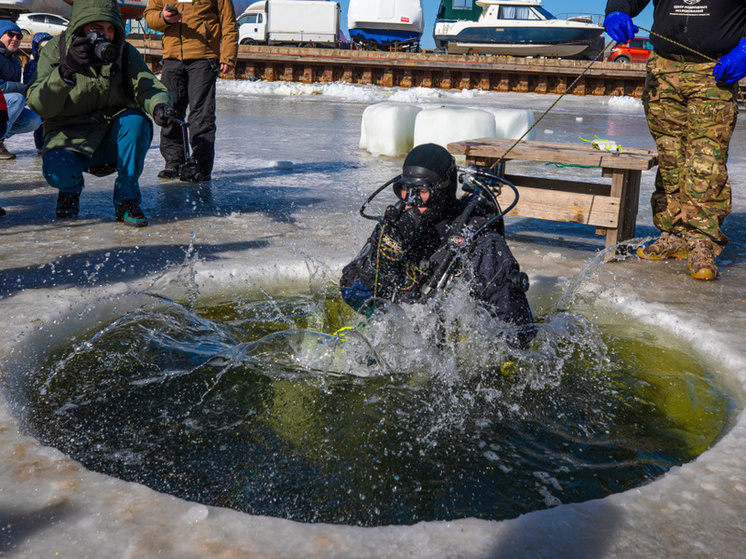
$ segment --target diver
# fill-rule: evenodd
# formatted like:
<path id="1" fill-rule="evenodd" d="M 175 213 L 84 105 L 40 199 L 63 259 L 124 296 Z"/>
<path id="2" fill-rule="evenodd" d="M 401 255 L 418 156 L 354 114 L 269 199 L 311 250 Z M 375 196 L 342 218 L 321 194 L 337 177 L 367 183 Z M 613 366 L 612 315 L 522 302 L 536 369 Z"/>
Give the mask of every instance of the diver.
<path id="1" fill-rule="evenodd" d="M 369 316 L 377 305 L 384 301 L 403 303 L 425 303 L 437 290 L 447 289 L 451 279 L 458 275 L 468 282 L 471 297 L 485 305 L 491 315 L 514 326 L 505 336 L 512 346 L 525 347 L 535 336 L 532 314 L 526 296 L 528 277 L 521 271 L 504 238 L 503 214 L 493 194 L 485 188 L 475 188 L 472 181 L 464 180 L 464 197 L 457 198 L 458 171 L 454 159 L 446 149 L 436 144 L 426 144 L 415 147 L 405 158 L 401 175 L 385 184 L 371 196 L 361 210 L 362 216 L 374 219 L 364 213 L 366 205 L 390 183 L 399 202 L 389 206 L 359 254 L 343 270 L 340 287 L 343 300 L 356 311 Z"/>

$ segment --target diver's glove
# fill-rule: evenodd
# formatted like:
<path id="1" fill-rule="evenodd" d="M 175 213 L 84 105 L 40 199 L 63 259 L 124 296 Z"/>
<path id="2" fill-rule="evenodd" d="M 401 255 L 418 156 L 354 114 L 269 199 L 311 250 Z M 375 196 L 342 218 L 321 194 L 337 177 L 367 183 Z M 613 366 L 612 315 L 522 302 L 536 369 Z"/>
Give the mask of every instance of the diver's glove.
<path id="1" fill-rule="evenodd" d="M 417 208 L 413 207 L 395 216 L 388 212 L 385 217 L 381 233 L 380 246 L 385 256 L 394 260 L 399 260 L 403 258 L 404 254 L 418 238 L 420 228 L 423 221 L 421 212 Z"/>
<path id="2" fill-rule="evenodd" d="M 719 59 L 718 63 L 713 70 L 713 75 L 718 82 L 731 83 L 736 82 L 746 76 L 746 38 L 742 38 L 733 50 Z"/>
<path id="3" fill-rule="evenodd" d="M 620 11 L 616 11 L 608 14 L 605 18 L 603 24 L 604 29 L 611 38 L 618 43 L 626 43 L 634 37 L 639 28 L 634 24 L 630 15 Z"/>
<path id="4" fill-rule="evenodd" d="M 359 279 L 355 279 L 350 286 L 341 286 L 340 289 L 343 300 L 352 308 L 357 311 L 358 311 L 366 304 L 368 300 L 374 297 L 374 290 L 366 285 Z"/>

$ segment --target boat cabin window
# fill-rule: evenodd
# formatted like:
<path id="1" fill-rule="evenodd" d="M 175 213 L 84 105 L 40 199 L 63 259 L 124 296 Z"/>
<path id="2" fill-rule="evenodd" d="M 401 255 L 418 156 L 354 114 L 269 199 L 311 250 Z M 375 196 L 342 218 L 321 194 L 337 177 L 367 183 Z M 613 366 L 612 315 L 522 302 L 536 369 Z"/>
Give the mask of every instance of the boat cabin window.
<path id="1" fill-rule="evenodd" d="M 437 20 L 448 19 L 463 19 L 476 21 L 483 12 L 482 6 L 476 6 L 473 0 L 440 0 L 440 2 L 436 17 Z"/>
<path id="2" fill-rule="evenodd" d="M 521 6 L 501 5 L 499 6 L 490 6 L 485 14 L 489 17 L 494 18 L 497 14 L 497 19 L 518 20 L 541 20 L 554 19 L 553 15 L 540 6 Z"/>
<path id="3" fill-rule="evenodd" d="M 516 6 L 499 6 L 499 12 L 498 17 L 499 19 L 520 20 L 533 20 L 546 19 L 536 12 L 534 11 L 532 7 Z"/>

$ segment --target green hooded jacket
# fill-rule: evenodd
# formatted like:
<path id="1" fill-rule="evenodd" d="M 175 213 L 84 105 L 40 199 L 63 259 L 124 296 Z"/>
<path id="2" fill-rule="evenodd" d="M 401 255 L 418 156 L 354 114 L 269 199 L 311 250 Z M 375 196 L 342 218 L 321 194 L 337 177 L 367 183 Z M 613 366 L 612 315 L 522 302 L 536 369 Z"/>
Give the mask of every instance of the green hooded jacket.
<path id="1" fill-rule="evenodd" d="M 27 89 L 26 104 L 43 119 L 45 138 L 42 152 L 62 148 L 90 157 L 106 136 L 113 118 L 126 109 L 135 109 L 152 116 L 155 106 L 161 103 L 172 105 L 172 98 L 167 89 L 150 70 L 137 50 L 125 42 L 124 23 L 116 0 L 76 0 L 73 5 L 70 22 L 64 35 L 54 37 L 42 50 L 34 79 Z M 64 37 L 68 48 L 76 36 L 80 35 L 84 26 L 97 21 L 113 22 L 117 29 L 115 44 L 119 50 L 119 59 L 114 63 L 90 67 L 90 75 L 76 74 L 75 85 L 71 85 L 60 76 L 60 38 Z M 122 75 L 122 52 L 129 56 L 126 66 L 127 76 Z"/>

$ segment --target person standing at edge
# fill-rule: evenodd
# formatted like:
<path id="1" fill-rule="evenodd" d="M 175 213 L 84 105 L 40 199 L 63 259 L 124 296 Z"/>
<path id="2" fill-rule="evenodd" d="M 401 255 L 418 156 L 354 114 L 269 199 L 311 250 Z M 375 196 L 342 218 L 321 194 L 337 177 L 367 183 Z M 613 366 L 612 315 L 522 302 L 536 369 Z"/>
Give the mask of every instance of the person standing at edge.
<path id="1" fill-rule="evenodd" d="M 736 122 L 738 83 L 746 74 L 746 0 L 677 0 L 653 0 L 654 10 L 651 38 L 654 49 L 648 62 L 643 101 L 650 131 L 657 145 L 660 160 L 652 198 L 653 222 L 661 232 L 660 238 L 637 251 L 638 256 L 647 260 L 676 259 L 688 258 L 689 273 L 696 279 L 715 280 L 719 271 L 714 261 L 726 245 L 727 238 L 721 229 L 724 219 L 731 211 L 731 192 L 726 165 L 729 145 Z M 639 30 L 631 20 L 648 5 L 650 0 L 607 0 L 604 28 L 613 40 L 625 44 Z"/>
<path id="2" fill-rule="evenodd" d="M 139 182 L 153 134 L 153 126 L 147 114 L 151 115 L 160 127 L 168 123 L 172 95 L 150 70 L 137 50 L 125 41 L 124 23 L 116 0 L 76 0 L 73 6 L 69 26 L 65 32 L 51 40 L 41 51 L 34 79 L 27 89 L 27 102 L 44 120 L 44 143 L 42 149 L 42 172 L 49 184 L 59 190 L 56 211 L 57 219 L 72 219 L 78 216 L 80 195 L 84 187 L 83 171 L 101 176 L 117 172 L 113 194 L 116 220 L 137 228 L 149 224 L 140 207 L 141 196 Z"/>
<path id="3" fill-rule="evenodd" d="M 214 162 L 216 127 L 215 123 L 216 81 L 219 74 L 231 72 L 235 66 L 238 49 L 238 30 L 234 8 L 231 0 L 194 0 L 194 2 L 174 1 L 175 7 L 162 0 L 150 0 L 144 12 L 146 23 L 151 29 L 163 32 L 163 62 L 161 78 L 173 96 L 177 117 L 183 121 L 189 108 L 189 127 L 193 158 L 199 163 L 201 173 L 197 176 L 197 180 L 210 181 Z M 185 155 L 182 130 L 177 122 L 162 128 L 160 149 L 165 162 L 165 167 L 157 176 L 163 179 L 179 179 L 180 166 L 185 163 Z"/>

